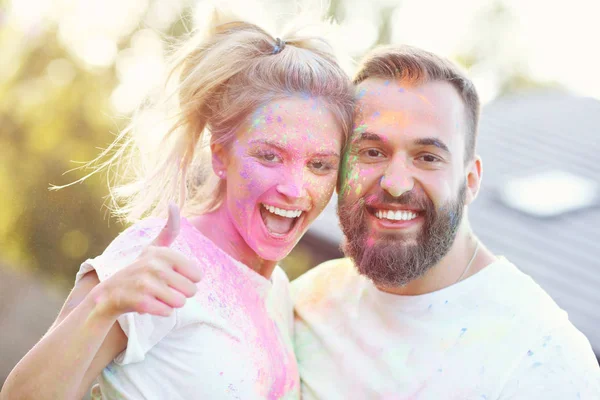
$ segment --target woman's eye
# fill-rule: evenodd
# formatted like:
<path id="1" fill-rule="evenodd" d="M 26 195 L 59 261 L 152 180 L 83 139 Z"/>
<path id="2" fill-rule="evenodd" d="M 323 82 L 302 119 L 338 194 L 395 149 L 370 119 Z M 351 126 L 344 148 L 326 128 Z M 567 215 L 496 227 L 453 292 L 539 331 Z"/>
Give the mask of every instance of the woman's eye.
<path id="1" fill-rule="evenodd" d="M 310 167 L 314 170 L 320 173 L 324 173 L 328 172 L 334 168 L 332 164 L 328 162 L 322 161 L 315 161 L 310 163 Z"/>
<path id="2" fill-rule="evenodd" d="M 260 154 L 260 156 L 262 159 L 268 162 L 278 162 L 279 160 L 279 158 L 277 154 L 273 153 L 264 153 Z"/>

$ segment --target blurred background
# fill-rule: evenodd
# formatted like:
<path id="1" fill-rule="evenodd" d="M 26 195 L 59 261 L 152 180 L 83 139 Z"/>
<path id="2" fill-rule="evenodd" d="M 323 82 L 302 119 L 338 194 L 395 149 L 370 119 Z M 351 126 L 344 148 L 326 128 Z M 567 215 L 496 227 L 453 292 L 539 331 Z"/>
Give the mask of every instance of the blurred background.
<path id="1" fill-rule="evenodd" d="M 465 67 L 477 86 L 484 103 L 479 144 L 485 167 L 483 191 L 470 212 L 476 232 L 493 251 L 504 255 L 537 280 L 570 315 L 574 323 L 589 337 L 596 352 L 600 355 L 600 297 L 599 168 L 600 83 L 597 39 L 600 35 L 598 1 L 575 0 L 565 2 L 502 0 L 341 0 L 329 2 L 304 2 L 301 9 L 315 13 L 321 10 L 340 25 L 329 38 L 340 51 L 342 63 L 350 75 L 358 58 L 377 44 L 408 43 L 448 57 Z M 66 172 L 93 158 L 110 143 L 140 101 L 162 79 L 166 41 L 200 25 L 210 10 L 210 2 L 186 0 L 0 0 L 0 384 L 27 350 L 35 344 L 51 324 L 74 281 L 74 275 L 83 259 L 98 255 L 125 226 L 110 217 L 105 206 L 106 180 L 100 175 L 66 189 L 50 192 L 48 186 L 66 184 L 84 176 L 84 171 Z M 338 256 L 341 236 L 332 204 L 290 256 L 281 263 L 292 279 L 323 260 Z M 298 11 L 298 1 L 227 1 L 240 16 L 257 22 L 277 33 L 277 26 Z"/>

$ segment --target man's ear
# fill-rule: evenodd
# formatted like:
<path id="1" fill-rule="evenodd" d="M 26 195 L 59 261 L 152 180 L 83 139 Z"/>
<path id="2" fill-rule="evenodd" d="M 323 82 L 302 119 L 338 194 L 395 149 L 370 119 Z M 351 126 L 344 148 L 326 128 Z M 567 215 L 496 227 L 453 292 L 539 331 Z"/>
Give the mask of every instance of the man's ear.
<path id="1" fill-rule="evenodd" d="M 466 205 L 468 205 L 474 201 L 478 194 L 480 187 L 482 178 L 483 170 L 481 157 L 478 155 L 476 155 L 473 160 L 468 163 L 466 181 L 467 185 L 466 198 Z"/>
<path id="2" fill-rule="evenodd" d="M 226 149 L 222 145 L 211 142 L 210 146 L 213 172 L 221 178 L 226 178 L 227 168 L 229 160 L 228 159 L 228 153 Z"/>

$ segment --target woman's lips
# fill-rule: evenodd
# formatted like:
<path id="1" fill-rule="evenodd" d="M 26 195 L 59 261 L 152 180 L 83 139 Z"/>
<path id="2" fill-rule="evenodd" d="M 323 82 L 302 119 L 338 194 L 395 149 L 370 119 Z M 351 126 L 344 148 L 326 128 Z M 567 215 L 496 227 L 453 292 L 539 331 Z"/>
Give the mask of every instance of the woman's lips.
<path id="1" fill-rule="evenodd" d="M 278 236 L 285 236 L 290 233 L 301 216 L 303 212 L 295 210 L 285 210 L 262 204 L 260 208 L 261 217 L 269 233 Z"/>

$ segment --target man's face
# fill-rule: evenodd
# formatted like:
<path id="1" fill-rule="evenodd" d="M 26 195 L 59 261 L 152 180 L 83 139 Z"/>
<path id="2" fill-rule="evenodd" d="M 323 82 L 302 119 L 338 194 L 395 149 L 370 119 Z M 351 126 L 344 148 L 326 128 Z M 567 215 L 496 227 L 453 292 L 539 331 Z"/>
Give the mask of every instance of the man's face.
<path id="1" fill-rule="evenodd" d="M 403 86 L 401 82 L 370 78 L 357 87 L 359 99 L 353 138 L 345 156 L 340 180 L 338 212 L 346 240 L 344 251 L 353 258 L 360 272 L 370 278 L 379 286 L 401 286 L 422 276 L 449 251 L 461 221 L 465 203 L 469 200 L 464 159 L 465 149 L 465 113 L 464 104 L 455 89 L 447 82 L 432 82 L 417 86 Z"/>

